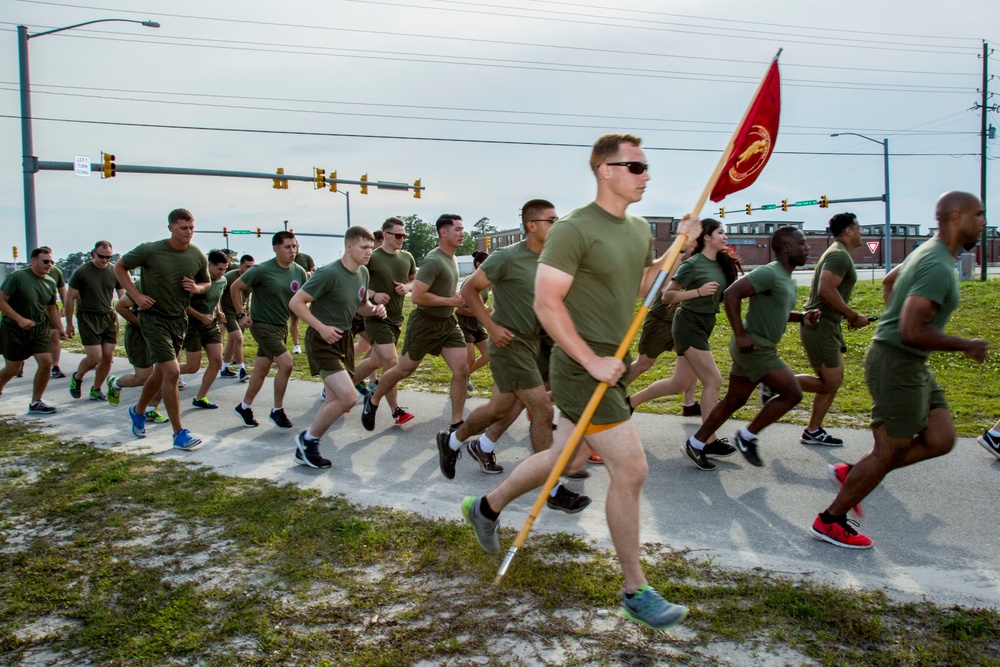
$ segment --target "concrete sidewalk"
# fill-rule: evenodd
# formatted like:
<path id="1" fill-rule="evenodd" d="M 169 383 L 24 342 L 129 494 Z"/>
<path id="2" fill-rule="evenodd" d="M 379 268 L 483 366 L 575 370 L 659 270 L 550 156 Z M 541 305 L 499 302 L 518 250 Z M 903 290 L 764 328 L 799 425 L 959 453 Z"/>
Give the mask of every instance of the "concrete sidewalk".
<path id="1" fill-rule="evenodd" d="M 715 472 L 698 471 L 679 450 L 684 440 L 696 430 L 698 419 L 638 413 L 633 417 L 647 449 L 650 470 L 643 497 L 641 540 L 694 550 L 697 555 L 727 566 L 764 569 L 852 587 L 882 587 L 907 599 L 925 596 L 936 603 L 1000 607 L 1000 523 L 989 512 L 1000 481 L 1000 463 L 970 438 L 961 438 L 951 455 L 895 472 L 868 498 L 862 531 L 876 542 L 873 550 L 844 550 L 812 538 L 807 529 L 834 496 L 826 464 L 843 460 L 853 463 L 871 447 L 869 431 L 833 429 L 847 443 L 841 448 L 804 447 L 798 443 L 802 427 L 778 424 L 765 431 L 760 441 L 765 468 L 752 468 L 738 455 L 719 462 Z M 51 381 L 43 399 L 60 410 L 48 418 L 26 415 L 34 363 L 27 362 L 24 378 L 11 380 L 0 398 L 0 413 L 55 429 L 64 438 L 74 437 L 135 452 L 207 465 L 225 474 L 265 478 L 344 495 L 358 504 L 387 506 L 460 521 L 459 503 L 464 496 L 488 493 L 504 476 L 485 476 L 467 455 L 458 462 L 456 480 L 446 480 L 439 471 L 434 435 L 448 423 L 447 396 L 401 390 L 399 399 L 417 418 L 401 428 L 393 425 L 387 407 L 380 409 L 375 432 L 365 432 L 360 423 L 360 404 L 324 437 L 320 451 L 334 463 L 330 470 L 316 470 L 294 464 L 294 435 L 306 428 L 321 401 L 319 383 L 291 381 L 284 408 L 296 428 L 284 432 L 265 419 L 273 400 L 269 379 L 254 404 L 260 427 L 247 430 L 232 409 L 241 399 L 245 386 L 232 379 L 217 379 L 209 396 L 221 409 L 201 411 L 190 404 L 201 376 L 185 376 L 189 386 L 180 392 L 184 425 L 205 442 L 191 453 L 172 449 L 170 424 L 148 426 L 145 440 L 132 438 L 126 408 L 138 398 L 138 389 L 125 389 L 118 407 L 86 400 L 93 374 L 85 378 L 83 400 L 70 398 L 67 379 Z M 591 478 L 568 485 L 595 498 L 593 506 L 573 516 L 545 510 L 534 529 L 565 532 L 590 538 L 602 547 L 611 547 L 602 506 L 607 487 L 607 472 L 591 465 Z M 509 471 L 530 452 L 526 421 L 516 423 L 498 446 L 498 462 Z M 520 528 L 536 495 L 518 500 L 503 513 L 502 526 Z M 62 370 L 75 369 L 81 355 L 63 352 Z M 116 359 L 113 374 L 128 371 L 125 359 Z M 732 422 L 720 432 L 729 436 L 739 424 Z M 467 411 L 483 400 L 470 399 Z"/>

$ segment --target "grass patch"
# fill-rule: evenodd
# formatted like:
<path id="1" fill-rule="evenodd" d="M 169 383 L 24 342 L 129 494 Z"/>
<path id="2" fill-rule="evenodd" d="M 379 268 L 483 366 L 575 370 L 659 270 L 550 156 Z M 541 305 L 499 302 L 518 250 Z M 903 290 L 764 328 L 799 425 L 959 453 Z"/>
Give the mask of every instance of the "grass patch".
<path id="1" fill-rule="evenodd" d="M 692 614 L 682 627 L 671 633 L 649 632 L 614 615 L 621 579 L 612 555 L 573 535 L 534 535 L 499 588 L 491 584 L 500 560 L 481 551 L 465 525 L 382 508 L 360 509 L 343 498 L 266 480 L 230 478 L 200 467 L 96 448 L 80 442 L 62 442 L 14 421 L 0 421 L 0 470 L 22 472 L 0 476 L 0 663 L 15 665 L 56 661 L 110 665 L 204 664 L 237 665 L 566 664 L 719 664 L 731 650 L 786 661 L 839 665 L 1000 665 L 1000 616 L 997 611 L 894 602 L 881 593 L 843 590 L 759 572 L 734 572 L 656 544 L 646 545 L 644 555 L 648 576 L 667 598 L 691 606 Z M 507 528 L 501 538 L 508 543 L 515 531 Z"/>

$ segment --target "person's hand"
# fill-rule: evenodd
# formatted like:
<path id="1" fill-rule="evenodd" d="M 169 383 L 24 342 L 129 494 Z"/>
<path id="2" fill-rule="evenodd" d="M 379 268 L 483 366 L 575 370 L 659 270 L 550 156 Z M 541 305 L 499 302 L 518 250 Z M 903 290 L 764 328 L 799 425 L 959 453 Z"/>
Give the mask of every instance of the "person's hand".
<path id="1" fill-rule="evenodd" d="M 717 282 L 713 281 L 704 284 L 697 288 L 696 290 L 699 296 L 702 297 L 712 295 L 718 291 L 720 286 Z"/>
<path id="2" fill-rule="evenodd" d="M 245 317 L 238 321 L 239 325 L 242 329 L 247 329 L 253 324 L 252 320 L 248 314 Z"/>
<path id="3" fill-rule="evenodd" d="M 625 371 L 625 366 L 622 361 L 613 356 L 611 357 L 597 357 L 585 367 L 588 373 L 597 381 L 613 385 L 621 378 Z"/>
<path id="4" fill-rule="evenodd" d="M 71 323 L 67 325 L 66 329 L 66 333 L 67 339 L 75 336 L 75 329 L 74 325 Z"/>
<path id="5" fill-rule="evenodd" d="M 62 340 L 67 340 L 69 337 L 66 330 L 61 328 L 58 332 L 59 338 Z"/>
<path id="6" fill-rule="evenodd" d="M 19 327 L 23 330 L 29 330 L 35 327 L 36 323 L 32 320 L 28 318 L 19 317 L 17 323 Z"/>
<path id="7" fill-rule="evenodd" d="M 753 352 L 756 348 L 750 336 L 744 332 L 740 334 L 735 335 L 735 341 L 738 348 L 742 353 L 748 353 Z"/>
<path id="8" fill-rule="evenodd" d="M 868 319 L 865 315 L 857 314 L 853 321 L 848 325 L 852 329 L 858 329 L 867 326 L 869 323 Z"/>
<path id="9" fill-rule="evenodd" d="M 390 300 L 390 295 L 386 293 L 382 293 L 376 292 L 373 296 L 371 300 L 373 304 L 378 305 L 382 305 L 387 304 Z"/>
<path id="10" fill-rule="evenodd" d="M 190 293 L 195 293 L 197 289 L 197 285 L 194 280 L 186 276 L 181 278 L 181 284 L 183 290 Z"/>
<path id="11" fill-rule="evenodd" d="M 343 331 L 333 326 L 324 326 L 319 332 L 321 337 L 326 343 L 331 344 L 335 343 L 340 340 L 343 334 Z"/>
<path id="12" fill-rule="evenodd" d="M 404 296 L 409 292 L 405 283 L 401 283 L 397 281 L 393 281 L 396 294 Z"/>
<path id="13" fill-rule="evenodd" d="M 988 348 L 988 342 L 983 339 L 973 339 L 968 341 L 968 345 L 964 353 L 977 363 L 983 363 L 985 359 Z"/>
<path id="14" fill-rule="evenodd" d="M 515 336 L 510 330 L 494 323 L 492 327 L 488 327 L 490 339 L 496 347 L 501 348 L 506 347 Z"/>
<path id="15" fill-rule="evenodd" d="M 808 326 L 815 326 L 819 322 L 821 315 L 820 309 L 811 309 L 813 310 L 806 311 L 802 313 L 802 322 Z"/>
<path id="16" fill-rule="evenodd" d="M 137 307 L 141 310 L 146 310 L 150 308 L 155 304 L 155 300 L 148 296 L 141 293 L 134 301 Z"/>
<path id="17" fill-rule="evenodd" d="M 212 324 L 215 318 L 214 315 L 199 314 L 199 318 L 204 325 L 208 326 Z"/>
<path id="18" fill-rule="evenodd" d="M 384 320 L 388 316 L 384 305 L 380 304 L 374 306 L 374 316 Z"/>
<path id="19" fill-rule="evenodd" d="M 687 238 L 684 248 L 686 249 L 692 247 L 696 242 L 701 233 L 701 222 L 694 214 L 689 213 L 684 215 L 681 222 L 678 226 L 677 234 L 686 234 Z"/>
<path id="20" fill-rule="evenodd" d="M 450 300 L 450 306 L 457 308 L 465 308 L 465 302 L 464 298 L 460 293 L 456 293 Z"/>

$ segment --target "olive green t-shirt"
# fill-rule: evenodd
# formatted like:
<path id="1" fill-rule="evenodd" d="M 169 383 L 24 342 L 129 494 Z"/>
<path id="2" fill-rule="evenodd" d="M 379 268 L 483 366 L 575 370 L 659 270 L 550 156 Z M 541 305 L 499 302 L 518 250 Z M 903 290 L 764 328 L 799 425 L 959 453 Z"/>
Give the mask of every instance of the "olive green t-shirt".
<path id="1" fill-rule="evenodd" d="M 458 285 L 459 271 L 457 263 L 454 258 L 436 247 L 426 255 L 417 271 L 416 280 L 428 284 L 428 293 L 443 297 L 451 297 L 456 294 Z M 415 307 L 427 315 L 443 319 L 454 315 L 455 307 L 440 306 L 428 307 L 419 305 Z"/>
<path id="2" fill-rule="evenodd" d="M 387 252 L 380 247 L 374 250 L 367 266 L 370 277 L 369 288 L 375 292 L 387 293 L 390 297 L 389 302 L 385 304 L 387 315 L 386 319 L 397 326 L 401 326 L 403 319 L 403 310 L 404 296 L 396 293 L 394 281 L 401 283 L 407 283 L 416 272 L 416 264 L 412 255 L 406 251 L 398 250 L 395 254 Z"/>
<path id="3" fill-rule="evenodd" d="M 224 276 L 212 282 L 210 287 L 205 293 L 192 295 L 190 306 L 196 311 L 202 314 L 209 315 L 215 315 L 219 303 L 228 286 L 228 284 Z"/>
<path id="4" fill-rule="evenodd" d="M 536 337 L 541 329 L 533 309 L 535 279 L 539 255 L 531 250 L 523 240 L 513 245 L 497 249 L 484 261 L 480 268 L 491 283 L 494 296 L 494 310 L 491 316 L 496 323 L 518 334 L 528 337 Z"/>
<path id="5" fill-rule="evenodd" d="M 69 281 L 69 287 L 79 292 L 77 312 L 82 313 L 100 315 L 106 314 L 112 310 L 114 293 L 118 283 L 111 265 L 107 265 L 103 268 L 99 268 L 91 261 L 87 261 L 73 272 Z"/>
<path id="6" fill-rule="evenodd" d="M 0 290 L 7 295 L 9 304 L 14 311 L 23 317 L 29 318 L 38 325 L 44 322 L 48 322 L 47 307 L 56 305 L 56 296 L 57 292 L 56 281 L 49 275 L 39 276 L 34 273 L 29 266 L 15 271 L 8 276 L 0 286 Z M 2 321 L 17 328 L 18 324 L 4 313 Z"/>
<path id="7" fill-rule="evenodd" d="M 241 276 L 239 269 L 233 269 L 224 274 L 224 278 L 226 281 L 226 286 L 221 299 L 221 306 L 223 310 L 236 311 L 232 300 L 230 288 L 235 280 Z M 242 304 L 245 309 L 246 303 L 246 295 L 245 290 L 241 292 L 242 296 Z"/>
<path id="8" fill-rule="evenodd" d="M 714 293 L 681 302 L 679 307 L 694 313 L 711 314 L 719 312 L 719 304 L 727 285 L 725 274 L 717 261 L 709 259 L 703 254 L 699 252 L 683 262 L 678 269 L 673 278 L 684 290 L 696 289 L 710 282 L 716 282 L 719 286 L 718 290 Z"/>
<path id="9" fill-rule="evenodd" d="M 821 318 L 830 321 L 840 323 L 844 317 L 832 308 L 820 297 L 819 288 L 821 274 L 825 270 L 842 279 L 837 289 L 845 303 L 849 302 L 857 277 L 855 267 L 849 252 L 841 241 L 836 241 L 824 251 L 816 265 L 809 295 L 804 310 L 819 309 L 821 312 Z"/>
<path id="10" fill-rule="evenodd" d="M 956 258 L 941 239 L 936 236 L 915 249 L 902 263 L 887 304 L 880 318 L 873 339 L 892 345 L 924 358 L 930 356 L 930 351 L 912 347 L 900 342 L 899 323 L 904 303 L 909 296 L 918 296 L 926 298 L 939 305 L 931 323 L 934 328 L 943 331 L 959 301 L 959 291 L 956 273 Z"/>
<path id="11" fill-rule="evenodd" d="M 573 276 L 573 282 L 564 300 L 578 334 L 588 343 L 618 346 L 627 331 L 633 315 L 644 268 L 652 264 L 653 243 L 648 222 L 644 218 L 629 214 L 621 218 L 608 213 L 594 202 L 573 211 L 553 225 L 548 234 L 539 262 Z"/>
<path id="12" fill-rule="evenodd" d="M 365 266 L 360 266 L 356 272 L 350 272 L 340 259 L 318 269 L 301 288 L 314 299 L 309 308 L 311 313 L 325 325 L 336 327 L 342 331 L 350 331 L 358 308 L 366 299 L 369 280 L 369 272 Z"/>
<path id="13" fill-rule="evenodd" d="M 797 302 L 797 286 L 790 273 L 776 260 L 766 265 L 758 267 L 746 275 L 756 292 L 750 299 L 743 325 L 746 332 L 754 337 L 768 342 L 776 346 L 782 337 L 786 329 L 789 315 Z"/>
<path id="14" fill-rule="evenodd" d="M 295 255 L 294 262 L 303 268 L 307 272 L 316 270 L 316 266 L 315 262 L 311 256 L 305 253 L 300 252 Z"/>
<path id="15" fill-rule="evenodd" d="M 168 240 L 160 240 L 141 244 L 121 257 L 120 261 L 129 269 L 141 268 L 140 292 L 152 298 L 155 302 L 146 312 L 165 317 L 177 318 L 186 317 L 186 309 L 190 302 L 191 294 L 183 289 L 181 282 L 185 276 L 197 283 L 206 283 L 210 281 L 207 258 L 200 248 L 192 244 L 187 246 L 182 250 L 177 250 L 171 247 Z"/>
<path id="16" fill-rule="evenodd" d="M 276 259 L 272 259 L 256 264 L 245 272 L 242 277 L 248 292 L 252 294 L 250 317 L 254 322 L 282 326 L 288 322 L 291 315 L 288 302 L 307 280 L 306 271 L 293 261 L 286 269 L 279 266 Z"/>
<path id="17" fill-rule="evenodd" d="M 49 276 L 55 280 L 56 284 L 57 290 L 61 290 L 66 284 L 62 270 L 57 266 L 53 264 L 50 270 Z"/>

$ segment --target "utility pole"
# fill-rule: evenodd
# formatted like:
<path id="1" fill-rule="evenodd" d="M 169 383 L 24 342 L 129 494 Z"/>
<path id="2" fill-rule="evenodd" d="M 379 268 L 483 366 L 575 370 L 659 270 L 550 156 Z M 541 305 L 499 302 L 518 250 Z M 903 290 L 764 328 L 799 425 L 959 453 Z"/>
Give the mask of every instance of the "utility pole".
<path id="1" fill-rule="evenodd" d="M 981 111 L 981 200 L 985 216 L 987 201 L 987 141 L 989 137 L 988 111 L 998 111 L 998 105 L 988 105 L 989 98 L 988 85 L 990 78 L 988 74 L 988 59 L 992 51 L 988 48 L 988 44 L 984 39 L 982 57 L 982 77 L 981 102 L 976 105 Z M 981 263 L 981 281 L 987 281 L 987 232 L 984 226 L 982 233 L 980 245 Z"/>

